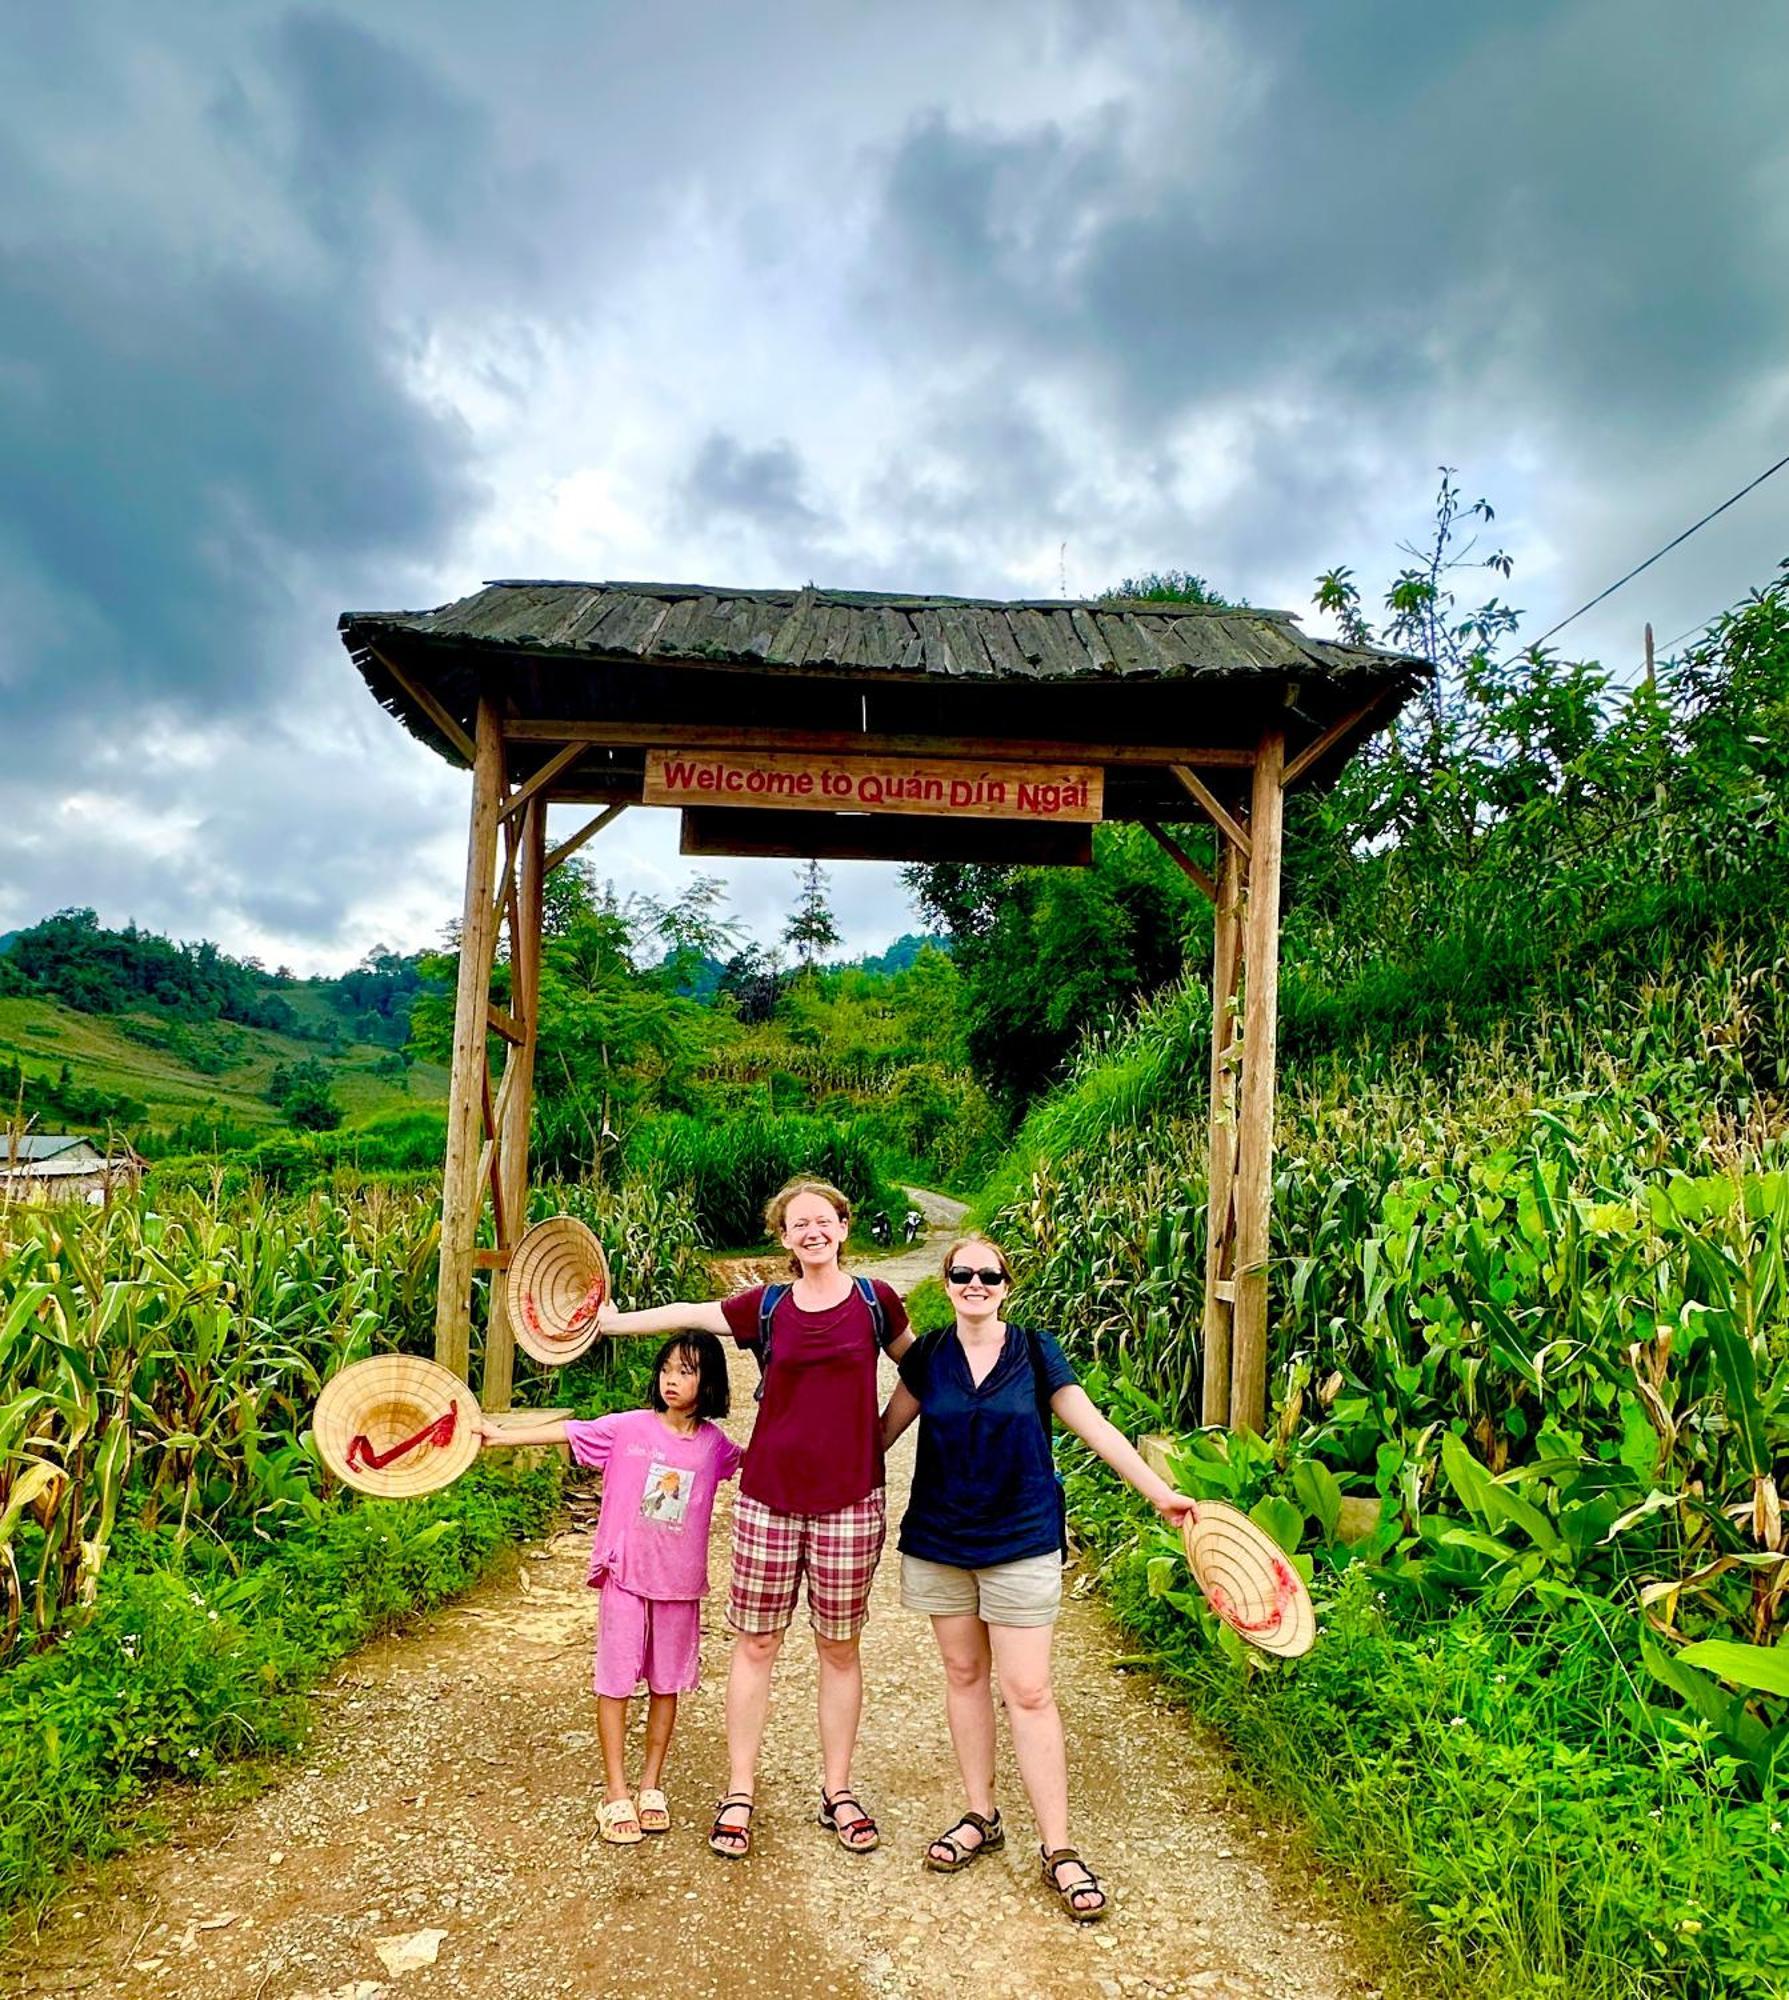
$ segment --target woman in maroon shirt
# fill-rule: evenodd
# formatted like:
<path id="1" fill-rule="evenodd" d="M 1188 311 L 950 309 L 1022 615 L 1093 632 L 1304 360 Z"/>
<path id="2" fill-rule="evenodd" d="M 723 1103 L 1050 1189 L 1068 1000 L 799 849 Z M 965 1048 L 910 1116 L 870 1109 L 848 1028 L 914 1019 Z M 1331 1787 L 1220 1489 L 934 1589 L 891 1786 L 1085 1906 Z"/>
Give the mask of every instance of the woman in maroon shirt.
<path id="1" fill-rule="evenodd" d="M 709 1845 L 728 1859 L 750 1852 L 755 1772 L 767 1713 L 772 1670 L 805 1580 L 819 1664 L 819 1731 L 823 1763 L 819 1819 L 850 1852 L 867 1852 L 879 1842 L 876 1824 L 849 1788 L 862 1699 L 859 1641 L 886 1526 L 877 1361 L 878 1343 L 897 1360 L 913 1339 L 899 1295 L 880 1282 L 852 1278 L 841 1266 L 850 1208 L 841 1191 L 819 1180 L 796 1180 L 766 1205 L 766 1225 L 790 1253 L 793 1282 L 776 1288 L 768 1319 L 763 1285 L 714 1303 L 679 1303 L 627 1313 L 605 1306 L 599 1323 L 607 1333 L 655 1334 L 690 1328 L 731 1335 L 742 1346 L 761 1347 L 766 1326 L 770 1337 L 758 1416 L 744 1462 L 736 1507 L 728 1617 L 736 1632 L 725 1698 L 730 1787 L 718 1806 Z"/>

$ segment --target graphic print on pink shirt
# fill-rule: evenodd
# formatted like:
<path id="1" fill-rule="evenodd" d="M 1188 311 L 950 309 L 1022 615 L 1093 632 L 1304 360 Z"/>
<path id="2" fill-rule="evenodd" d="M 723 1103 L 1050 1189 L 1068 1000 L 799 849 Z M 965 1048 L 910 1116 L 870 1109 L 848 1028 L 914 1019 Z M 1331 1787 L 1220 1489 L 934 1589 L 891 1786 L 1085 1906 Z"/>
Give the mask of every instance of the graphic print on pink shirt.
<path id="1" fill-rule="evenodd" d="M 737 1472 L 743 1453 L 714 1423 L 703 1420 L 689 1436 L 675 1432 L 655 1410 L 639 1410 L 566 1423 L 567 1439 L 576 1463 L 603 1470 L 603 1494 L 587 1579 L 594 1588 L 609 1579 L 634 1595 L 649 1599 L 694 1599 L 706 1595 L 710 1522 L 718 1485 Z"/>

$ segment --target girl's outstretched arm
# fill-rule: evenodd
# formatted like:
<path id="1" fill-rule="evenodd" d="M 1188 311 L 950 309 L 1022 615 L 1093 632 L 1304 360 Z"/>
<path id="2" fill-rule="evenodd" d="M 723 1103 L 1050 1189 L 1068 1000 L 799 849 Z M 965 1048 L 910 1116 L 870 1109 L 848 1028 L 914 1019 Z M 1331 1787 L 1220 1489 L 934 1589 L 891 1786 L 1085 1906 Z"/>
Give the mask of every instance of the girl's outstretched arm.
<path id="1" fill-rule="evenodd" d="M 499 1423 L 488 1417 L 483 1417 L 478 1426 L 481 1448 L 493 1445 L 512 1446 L 564 1445 L 568 1439 L 566 1420 L 545 1419 L 532 1424 Z"/>
<path id="2" fill-rule="evenodd" d="M 1051 1398 L 1051 1408 L 1060 1421 L 1100 1457 L 1174 1526 L 1195 1509 L 1195 1500 L 1176 1491 L 1157 1475 L 1118 1429 L 1098 1409 L 1080 1386 L 1070 1385 L 1057 1390 Z"/>
<path id="3" fill-rule="evenodd" d="M 882 1414 L 882 1441 L 884 1450 L 888 1450 L 919 1414 L 920 1407 L 916 1399 L 904 1384 L 897 1384 Z"/>
<path id="4" fill-rule="evenodd" d="M 663 1335 L 688 1330 L 709 1332 L 724 1338 L 730 1331 L 720 1303 L 713 1301 L 700 1303 L 678 1302 L 662 1306 L 624 1311 L 607 1302 L 599 1309 L 597 1321 L 599 1332 L 604 1335 L 640 1336 Z"/>

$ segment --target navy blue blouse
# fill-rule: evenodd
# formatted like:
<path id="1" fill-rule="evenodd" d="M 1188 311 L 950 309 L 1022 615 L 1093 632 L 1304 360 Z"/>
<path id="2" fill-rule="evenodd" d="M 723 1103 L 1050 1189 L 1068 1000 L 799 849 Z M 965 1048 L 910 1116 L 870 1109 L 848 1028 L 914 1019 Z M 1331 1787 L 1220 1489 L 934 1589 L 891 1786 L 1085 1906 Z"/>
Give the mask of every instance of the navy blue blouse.
<path id="1" fill-rule="evenodd" d="M 1057 1342 L 1049 1333 L 1008 1325 L 1003 1352 L 978 1386 L 953 1326 L 918 1338 L 898 1363 L 902 1379 L 921 1407 L 912 1493 L 897 1542 L 902 1552 L 961 1568 L 980 1568 L 1055 1552 L 1063 1546 L 1062 1496 L 1051 1453 L 1051 1435 L 1039 1402 L 1078 1380 Z"/>

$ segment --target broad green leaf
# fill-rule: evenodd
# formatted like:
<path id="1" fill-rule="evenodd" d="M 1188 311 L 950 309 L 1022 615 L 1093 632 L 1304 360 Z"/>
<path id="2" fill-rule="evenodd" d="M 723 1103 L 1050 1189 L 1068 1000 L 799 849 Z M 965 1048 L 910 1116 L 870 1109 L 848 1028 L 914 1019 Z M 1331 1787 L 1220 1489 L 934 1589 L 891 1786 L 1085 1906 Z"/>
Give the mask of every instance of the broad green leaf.
<path id="1" fill-rule="evenodd" d="M 1763 1693 L 1789 1698 L 1789 1643 L 1767 1647 L 1722 1640 L 1704 1640 L 1682 1648 L 1677 1658 L 1694 1667 L 1703 1668 L 1730 1683 Z"/>

